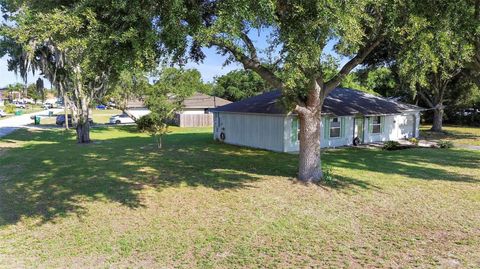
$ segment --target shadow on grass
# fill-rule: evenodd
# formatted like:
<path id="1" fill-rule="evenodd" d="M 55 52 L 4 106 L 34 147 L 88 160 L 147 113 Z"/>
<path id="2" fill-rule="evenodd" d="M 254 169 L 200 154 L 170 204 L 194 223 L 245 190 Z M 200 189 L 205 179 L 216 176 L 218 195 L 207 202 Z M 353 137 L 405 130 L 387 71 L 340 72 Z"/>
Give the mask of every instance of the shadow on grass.
<path id="1" fill-rule="evenodd" d="M 54 131 L 35 131 L 21 130 L 1 141 L 36 141 L 17 148 L 10 148 L 7 154 L 0 155 L 1 168 L 0 175 L 0 225 L 13 224 L 17 222 L 23 217 L 38 217 L 44 222 L 53 221 L 57 218 L 71 214 L 85 214 L 84 202 L 95 201 L 115 202 L 128 207 L 135 208 L 144 206 L 141 190 L 152 188 L 160 191 L 165 188 L 182 186 L 210 188 L 216 190 L 253 188 L 252 182 L 261 180 L 266 176 L 278 176 L 292 178 L 296 175 L 298 156 L 244 148 L 213 142 L 210 133 L 173 133 L 164 138 L 165 149 L 159 150 L 155 149 L 150 137 L 135 133 L 131 127 L 122 127 L 116 131 L 125 131 L 116 137 L 109 137 L 109 128 L 92 130 L 102 138 L 89 145 L 79 145 L 75 143 L 74 132 Z M 447 173 L 443 170 L 413 165 L 417 163 L 430 162 L 450 166 L 467 166 L 480 162 L 480 156 L 458 151 L 439 151 L 434 155 L 425 150 L 410 150 L 398 152 L 388 152 L 345 149 L 326 153 L 324 159 L 329 166 L 372 171 L 389 174 L 402 174 L 414 178 L 433 179 L 445 174 L 445 180 L 472 182 L 474 180 L 461 175 Z M 356 177 L 341 177 L 333 184 L 326 184 L 331 188 L 345 188 L 376 189 L 369 181 Z"/>
<path id="2" fill-rule="evenodd" d="M 474 140 L 479 138 L 478 134 L 473 133 L 457 131 L 453 130 L 445 130 L 441 132 L 438 132 L 432 131 L 428 129 L 424 129 L 420 131 L 420 137 L 421 139 L 432 140 L 438 140 L 445 139 L 449 140 L 464 139 L 472 139 Z M 470 127 L 471 129 L 476 128 L 474 127 Z"/>
<path id="3" fill-rule="evenodd" d="M 410 149 L 395 151 L 391 151 L 360 149 L 351 148 L 325 153 L 326 162 L 333 167 L 341 168 L 354 169 L 358 171 L 367 171 L 385 174 L 400 175 L 408 177 L 409 179 L 428 180 L 440 180 L 471 183 L 480 183 L 479 179 L 459 173 L 453 173 L 444 168 L 473 168 L 478 167 L 480 160 L 480 154 L 473 151 L 449 149 Z"/>

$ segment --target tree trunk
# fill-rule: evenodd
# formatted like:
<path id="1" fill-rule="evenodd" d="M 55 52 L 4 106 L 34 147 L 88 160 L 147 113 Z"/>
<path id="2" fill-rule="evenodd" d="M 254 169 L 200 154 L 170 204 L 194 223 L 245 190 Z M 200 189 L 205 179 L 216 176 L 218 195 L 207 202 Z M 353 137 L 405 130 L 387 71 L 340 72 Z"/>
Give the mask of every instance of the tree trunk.
<path id="1" fill-rule="evenodd" d="M 68 116 L 68 101 L 67 96 L 68 95 L 64 94 L 64 101 L 63 99 L 64 107 L 65 123 L 65 129 L 67 130 L 69 129 Z"/>
<path id="2" fill-rule="evenodd" d="M 306 182 L 317 182 L 321 180 L 323 176 L 321 164 L 320 147 L 320 123 L 321 121 L 320 112 L 315 113 L 303 113 L 299 114 L 300 126 L 300 135 L 299 170 L 299 174 L 298 176 L 299 180 Z"/>
<path id="3" fill-rule="evenodd" d="M 154 135 L 153 136 L 153 137 L 158 149 L 162 149 L 162 136 L 157 134 L 156 134 Z"/>
<path id="4" fill-rule="evenodd" d="M 77 116 L 78 116 L 76 124 L 77 138 L 77 142 L 80 143 L 91 143 L 90 136 L 89 137 L 90 132 L 89 111 L 88 104 L 85 98 L 82 98 L 80 104 L 80 109 L 77 110 Z"/>
<path id="5" fill-rule="evenodd" d="M 77 142 L 80 143 L 89 143 L 91 142 L 89 134 L 91 133 L 89 131 L 90 125 L 88 121 L 83 123 L 78 122 L 77 125 L 76 129 L 77 137 Z"/>
<path id="6" fill-rule="evenodd" d="M 441 132 L 442 131 L 443 121 L 443 116 L 444 112 L 443 108 L 435 108 L 434 111 L 433 125 L 432 126 L 431 131 L 437 132 Z"/>

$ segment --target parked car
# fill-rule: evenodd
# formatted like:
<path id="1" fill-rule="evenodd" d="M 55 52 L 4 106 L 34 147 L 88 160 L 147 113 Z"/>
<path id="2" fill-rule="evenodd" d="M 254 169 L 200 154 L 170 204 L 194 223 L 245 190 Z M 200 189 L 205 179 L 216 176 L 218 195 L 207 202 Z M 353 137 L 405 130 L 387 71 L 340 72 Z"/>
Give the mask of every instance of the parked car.
<path id="1" fill-rule="evenodd" d="M 121 114 L 117 115 L 111 117 L 109 121 L 112 124 L 118 124 L 133 123 L 135 122 L 130 116 L 124 113 L 125 114 Z"/>
<path id="2" fill-rule="evenodd" d="M 465 116 L 469 116 L 473 114 L 480 114 L 480 109 L 471 108 L 467 108 L 460 112 L 457 112 L 457 115 Z"/>
<path id="3" fill-rule="evenodd" d="M 8 115 L 3 111 L 5 110 L 0 109 L 0 117 L 4 117 Z"/>
<path id="4" fill-rule="evenodd" d="M 65 124 L 65 115 L 61 114 L 63 115 L 58 115 L 56 118 L 56 124 L 60 126 L 66 125 Z M 68 124 L 69 126 L 73 126 L 72 117 L 72 115 L 68 115 Z M 90 125 L 93 125 L 93 119 L 89 118 L 88 122 L 89 120 Z"/>
<path id="5" fill-rule="evenodd" d="M 25 109 L 26 109 L 26 104 L 21 102 L 13 102 L 13 104 L 14 104 L 16 108 Z"/>
<path id="6" fill-rule="evenodd" d="M 44 109 L 47 110 L 53 108 L 53 104 L 48 102 L 45 102 L 43 106 Z"/>
<path id="7" fill-rule="evenodd" d="M 102 104 L 98 105 L 95 107 L 100 110 L 106 110 L 107 108 L 107 106 Z"/>
<path id="8" fill-rule="evenodd" d="M 115 109 L 116 107 L 116 103 L 114 102 L 108 102 L 107 105 L 108 108 L 111 109 Z"/>

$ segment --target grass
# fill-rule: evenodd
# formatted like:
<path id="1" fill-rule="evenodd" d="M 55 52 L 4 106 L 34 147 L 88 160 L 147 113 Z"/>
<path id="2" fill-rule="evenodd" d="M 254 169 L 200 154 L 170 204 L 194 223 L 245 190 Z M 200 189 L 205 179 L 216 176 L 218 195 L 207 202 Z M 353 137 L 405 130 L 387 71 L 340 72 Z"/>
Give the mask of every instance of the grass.
<path id="1" fill-rule="evenodd" d="M 151 137 L 137 133 L 130 127 L 92 129 L 93 145 L 75 145 L 73 133 L 59 130 L 20 130 L 0 141 L 0 267 L 73 267 L 216 268 L 391 267 L 480 267 L 480 152 L 461 149 L 412 149 L 400 151 L 384 151 L 372 149 L 338 149 L 325 151 L 322 158 L 334 179 L 323 185 L 305 185 L 294 181 L 299 156 L 238 147 L 213 142 L 210 129 L 174 129 L 165 139 L 165 149 L 155 150 Z"/>
<path id="2" fill-rule="evenodd" d="M 431 126 L 426 125 L 421 127 L 421 136 L 429 140 L 448 140 L 453 142 L 458 145 L 467 145 L 480 146 L 480 128 L 478 127 L 455 126 L 453 125 L 448 126 L 444 126 L 444 133 L 431 132 L 430 130 Z"/>

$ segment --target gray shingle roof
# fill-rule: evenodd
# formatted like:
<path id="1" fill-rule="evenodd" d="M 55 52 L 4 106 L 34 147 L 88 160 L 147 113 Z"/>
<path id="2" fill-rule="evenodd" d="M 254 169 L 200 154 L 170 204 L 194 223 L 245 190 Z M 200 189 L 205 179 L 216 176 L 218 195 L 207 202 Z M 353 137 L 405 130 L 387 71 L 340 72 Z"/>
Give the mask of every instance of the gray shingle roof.
<path id="1" fill-rule="evenodd" d="M 357 90 L 342 88 L 337 88 L 331 92 L 325 101 L 322 110 L 323 114 L 332 114 L 337 116 L 362 115 L 375 115 L 398 114 L 406 111 L 419 110 L 423 109 L 419 107 L 391 100 L 363 92 Z M 285 114 L 288 112 L 285 108 L 281 100 L 282 95 L 280 90 L 275 90 L 260 95 L 213 109 L 214 112 L 256 113 L 267 114 Z"/>
<path id="2" fill-rule="evenodd" d="M 211 96 L 201 93 L 197 93 L 192 96 L 184 100 L 183 104 L 184 108 L 213 108 L 226 105 L 232 103 L 229 101 L 215 96 Z"/>
<path id="3" fill-rule="evenodd" d="M 231 103 L 230 101 L 214 96 L 210 96 L 205 94 L 199 93 L 195 93 L 194 95 L 185 99 L 183 103 L 183 108 L 199 108 L 203 109 L 208 108 L 213 108 L 226 105 Z M 139 108 L 146 107 L 143 98 L 141 99 L 133 99 L 128 101 L 127 106 L 129 108 Z"/>

